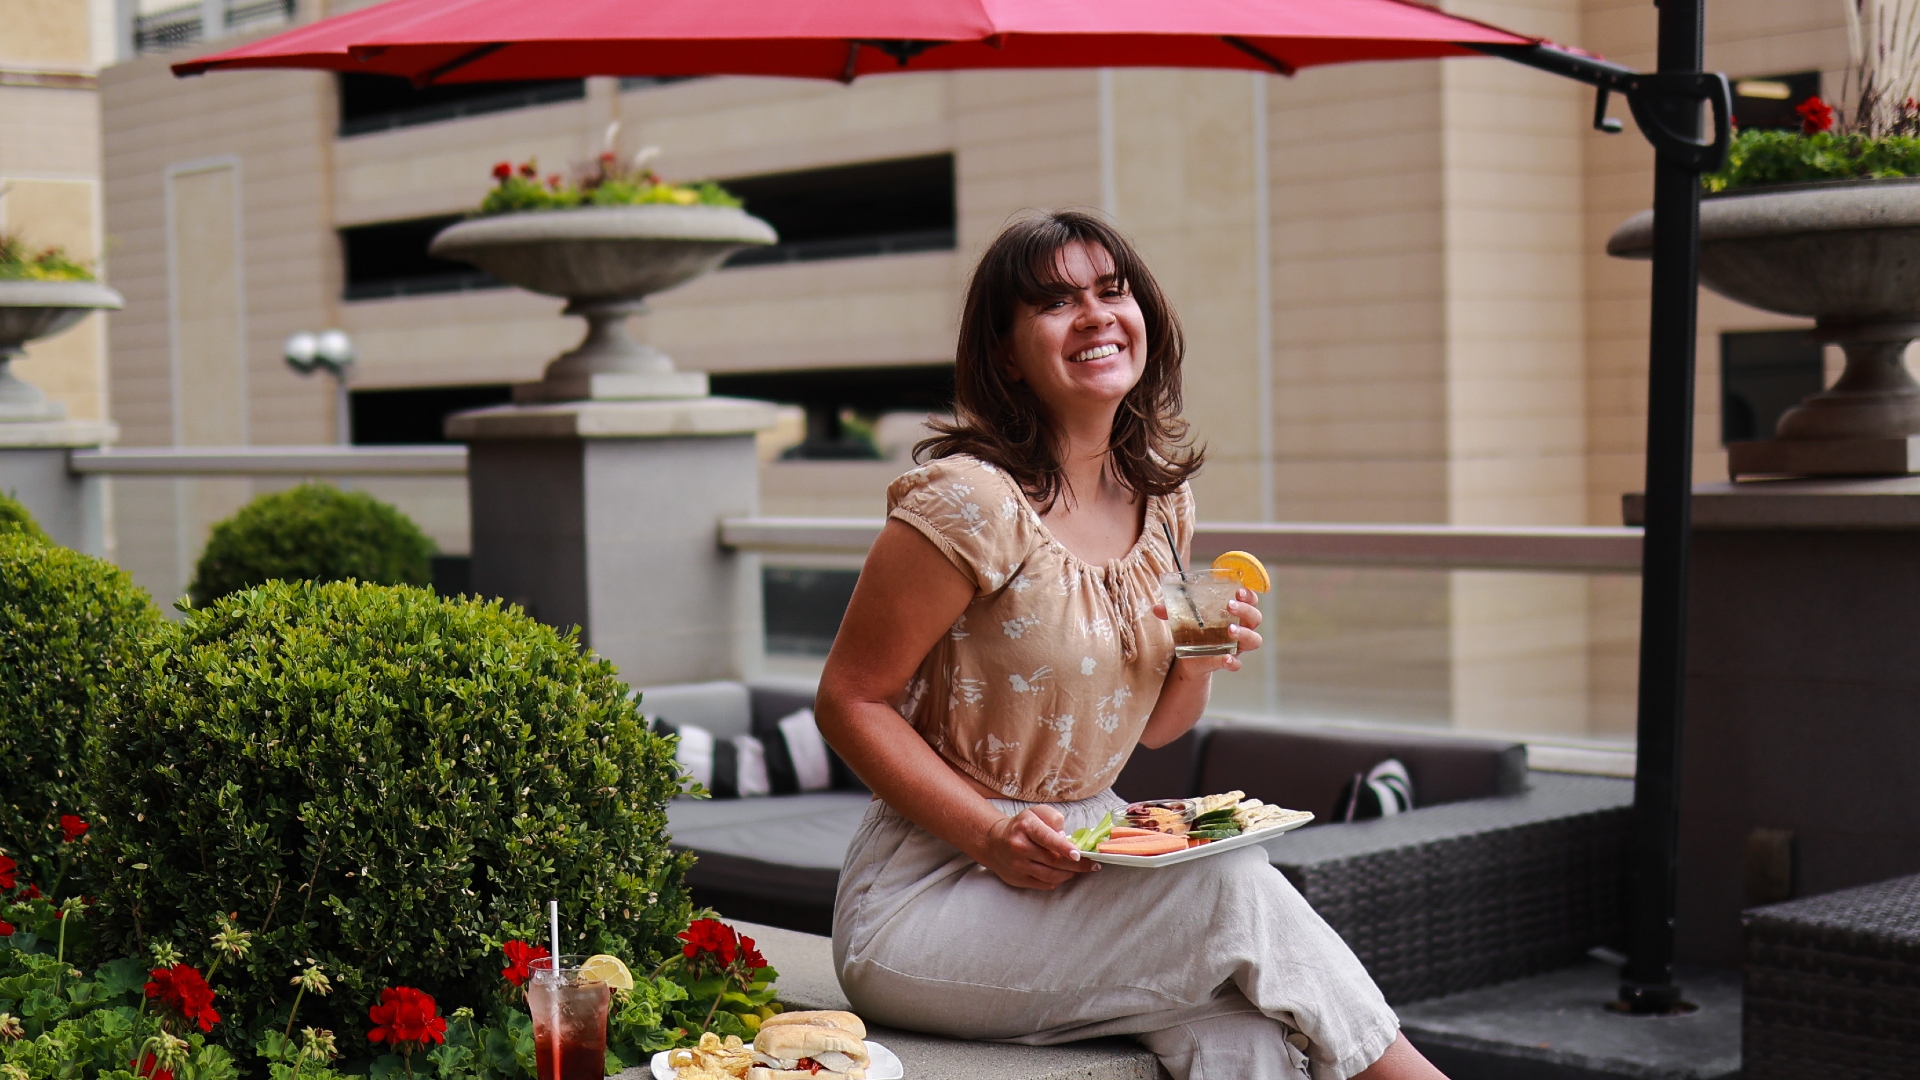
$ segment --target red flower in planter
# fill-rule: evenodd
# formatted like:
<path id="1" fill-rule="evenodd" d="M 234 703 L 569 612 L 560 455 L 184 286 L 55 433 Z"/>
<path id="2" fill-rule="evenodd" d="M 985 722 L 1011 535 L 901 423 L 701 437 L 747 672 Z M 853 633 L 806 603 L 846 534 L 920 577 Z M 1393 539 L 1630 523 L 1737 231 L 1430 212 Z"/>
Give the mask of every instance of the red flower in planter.
<path id="1" fill-rule="evenodd" d="M 188 964 L 176 964 L 169 968 L 155 968 L 150 973 L 150 981 L 144 985 L 145 997 L 155 999 L 176 1012 L 186 1020 L 197 1024 L 203 1033 L 209 1032 L 214 1024 L 220 1022 L 220 1016 L 212 1007 L 214 993 L 198 970 Z"/>
<path id="2" fill-rule="evenodd" d="M 90 827 L 88 822 L 77 816 L 69 814 L 59 817 L 59 823 L 63 833 L 63 842 L 72 843 L 83 837 Z"/>
<path id="3" fill-rule="evenodd" d="M 692 921 L 687 930 L 675 936 L 687 943 L 682 950 L 686 958 L 697 962 L 710 957 L 717 961 L 717 966 L 730 966 L 738 955 L 739 939 L 734 929 L 717 920 L 700 919 Z"/>
<path id="4" fill-rule="evenodd" d="M 550 956 L 550 952 L 546 948 L 533 946 L 519 940 L 509 940 L 502 945 L 510 966 L 502 970 L 502 976 L 514 986 L 521 986 L 530 978 L 531 972 L 530 965 L 532 961 Z"/>
<path id="5" fill-rule="evenodd" d="M 157 1061 L 154 1055 L 150 1053 L 145 1053 L 138 1060 L 130 1064 L 136 1074 L 148 1080 L 174 1080 L 174 1074 L 172 1070 L 158 1067 Z"/>
<path id="6" fill-rule="evenodd" d="M 15 931 L 15 927 L 11 924 L 0 918 L 0 937 L 10 937 Z"/>
<path id="7" fill-rule="evenodd" d="M 405 987 L 392 987 L 382 991 L 381 1002 L 369 1008 L 369 1018 L 375 1025 L 368 1035 L 369 1041 L 377 1043 L 384 1042 L 407 1053 L 427 1042 L 445 1043 L 446 1019 L 439 1016 L 437 1004 L 431 996 L 417 989 Z"/>
<path id="8" fill-rule="evenodd" d="M 767 962 L 757 949 L 752 938 L 742 935 L 739 939 L 742 963 L 751 972 L 768 966 Z"/>
<path id="9" fill-rule="evenodd" d="M 1795 110 L 1802 120 L 1802 133 L 1808 135 L 1829 131 L 1833 126 L 1834 112 L 1833 107 L 1817 96 L 1813 96 L 1802 102 Z"/>
<path id="10" fill-rule="evenodd" d="M 493 167 L 492 172 L 493 177 L 499 181 L 505 181 L 511 177 L 513 173 L 513 167 L 510 162 L 503 161 L 498 163 Z"/>
<path id="11" fill-rule="evenodd" d="M 29 900 L 40 898 L 43 894 L 37 885 L 30 883 L 26 886 L 21 899 Z"/>
<path id="12" fill-rule="evenodd" d="M 0 854 L 0 891 L 12 891 L 17 885 L 17 863 L 12 859 Z"/>
<path id="13" fill-rule="evenodd" d="M 522 176 L 529 178 L 537 178 L 538 174 L 537 166 L 534 161 L 530 160 L 520 165 L 519 171 Z"/>

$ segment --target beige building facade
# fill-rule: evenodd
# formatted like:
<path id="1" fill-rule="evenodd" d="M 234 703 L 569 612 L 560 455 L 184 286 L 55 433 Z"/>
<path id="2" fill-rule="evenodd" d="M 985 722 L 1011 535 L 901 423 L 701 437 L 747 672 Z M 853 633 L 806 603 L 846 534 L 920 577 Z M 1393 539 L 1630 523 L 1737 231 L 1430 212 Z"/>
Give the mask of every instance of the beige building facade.
<path id="1" fill-rule="evenodd" d="M 347 301 L 340 230 L 461 212 L 480 201 L 495 161 L 537 158 L 548 170 L 591 157 L 616 121 L 620 152 L 661 146 L 660 170 L 674 179 L 747 177 L 950 153 L 955 180 L 951 249 L 729 268 L 655 299 L 632 329 L 687 368 L 725 374 L 942 365 L 950 361 L 956 312 L 971 260 L 1010 216 L 1030 208 L 1097 207 L 1135 238 L 1180 311 L 1188 337 L 1187 413 L 1211 454 L 1196 491 L 1207 520 L 1618 525 L 1620 496 L 1641 484 L 1648 269 L 1604 256 L 1606 233 L 1649 200 L 1653 155 L 1639 135 L 1592 133 L 1588 91 L 1538 72 L 1485 58 L 1309 69 L 1296 77 L 1153 70 L 928 74 L 867 79 L 854 85 L 718 78 L 639 87 L 597 77 L 573 100 L 342 136 L 333 77 L 305 72 L 243 72 L 174 80 L 176 52 L 128 59 L 99 77 L 108 276 L 128 302 L 113 318 L 106 394 L 127 445 L 332 442 L 337 421 L 332 387 L 282 364 L 279 343 L 293 331 L 344 328 L 359 348 L 352 384 L 361 391 L 529 381 L 581 332 L 553 300 L 502 288 Z M 1219 693 L 1230 710 L 1612 740 L 1631 738 L 1638 583 L 1634 578 L 1402 571 L 1283 570 L 1275 599 L 1277 647 Z M 121 480 L 115 490 L 120 560 L 161 597 L 179 595 L 209 526 L 261 488 L 244 481 Z M 1836 89 L 1847 46 L 1840 2 L 1710 4 L 1708 65 L 1741 77 L 1819 70 Z M 1475 0 L 1448 9 L 1651 68 L 1656 9 L 1620 0 Z M 761 500 L 766 514 L 878 516 L 893 462 L 768 459 Z M 1792 327 L 1795 323 L 1702 294 L 1696 475 L 1723 478 L 1718 385 L 1720 332 Z M 362 485 L 408 509 L 449 553 L 466 550 L 464 493 L 457 481 L 392 480 Z"/>

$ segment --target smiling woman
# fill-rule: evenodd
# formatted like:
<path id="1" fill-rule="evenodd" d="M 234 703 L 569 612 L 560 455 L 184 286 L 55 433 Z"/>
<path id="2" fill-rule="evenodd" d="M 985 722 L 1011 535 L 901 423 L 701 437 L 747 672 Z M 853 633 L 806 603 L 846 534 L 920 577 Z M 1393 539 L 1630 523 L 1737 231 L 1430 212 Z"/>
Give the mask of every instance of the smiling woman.
<path id="1" fill-rule="evenodd" d="M 890 485 L 888 521 L 864 564 L 822 676 L 816 707 L 819 730 L 877 795 L 848 850 L 833 914 L 841 986 L 862 1015 L 881 1023 L 956 1037 L 1047 1044 L 1106 1035 L 1136 1035 L 1178 1080 L 1266 1077 L 1395 1080 L 1438 1076 L 1398 1033 L 1395 1017 L 1353 953 L 1254 846 L 1166 870 L 1106 867 L 1085 858 L 1067 835 L 1125 807 L 1109 788 L 1136 747 L 1161 748 L 1189 731 L 1205 709 L 1215 672 L 1239 670 L 1238 654 L 1176 658 L 1158 583 L 1188 555 L 1196 515 L 1188 480 L 1203 460 L 1180 416 L 1182 340 L 1176 316 L 1127 238 L 1094 216 L 1064 210 L 1015 222 L 987 249 L 968 289 L 956 356 L 956 417 L 916 451 L 923 464 Z M 1260 648 L 1260 611 L 1244 588 L 1228 603 L 1237 654 Z"/>

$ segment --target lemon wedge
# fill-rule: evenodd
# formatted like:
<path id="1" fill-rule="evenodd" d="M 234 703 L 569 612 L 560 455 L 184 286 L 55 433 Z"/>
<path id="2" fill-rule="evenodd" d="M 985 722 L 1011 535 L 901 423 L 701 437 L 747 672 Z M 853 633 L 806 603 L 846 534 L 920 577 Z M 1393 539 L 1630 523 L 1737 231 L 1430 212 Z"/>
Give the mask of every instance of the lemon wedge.
<path id="1" fill-rule="evenodd" d="M 635 987 L 634 979 L 628 968 L 619 958 L 606 954 L 598 954 L 591 957 L 582 964 L 580 973 L 587 978 L 605 983 L 612 989 L 630 991 Z"/>
<path id="2" fill-rule="evenodd" d="M 1257 594 L 1263 594 L 1271 590 L 1271 580 L 1266 567 L 1257 557 L 1247 552 L 1235 550 L 1226 552 L 1216 557 L 1211 564 L 1212 569 L 1226 572 L 1236 576 L 1244 587 Z"/>

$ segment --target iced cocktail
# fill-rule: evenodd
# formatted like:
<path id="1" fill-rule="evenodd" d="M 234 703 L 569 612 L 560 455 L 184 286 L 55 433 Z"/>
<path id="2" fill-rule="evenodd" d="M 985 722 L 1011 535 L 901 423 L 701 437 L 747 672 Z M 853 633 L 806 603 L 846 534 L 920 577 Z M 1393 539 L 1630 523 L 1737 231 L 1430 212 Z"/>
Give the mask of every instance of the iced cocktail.
<path id="1" fill-rule="evenodd" d="M 610 986 L 581 970 L 582 955 L 556 958 L 539 958 L 529 965 L 531 976 L 527 988 L 527 999 L 534 1027 L 538 1080 L 604 1080 L 606 1073 L 606 1039 Z"/>
<path id="2" fill-rule="evenodd" d="M 1183 658 L 1237 654 L 1239 648 L 1231 629 L 1239 622 L 1227 609 L 1241 587 L 1241 579 L 1236 574 L 1214 569 L 1197 569 L 1164 574 L 1161 579 L 1161 588 L 1177 657 Z"/>

